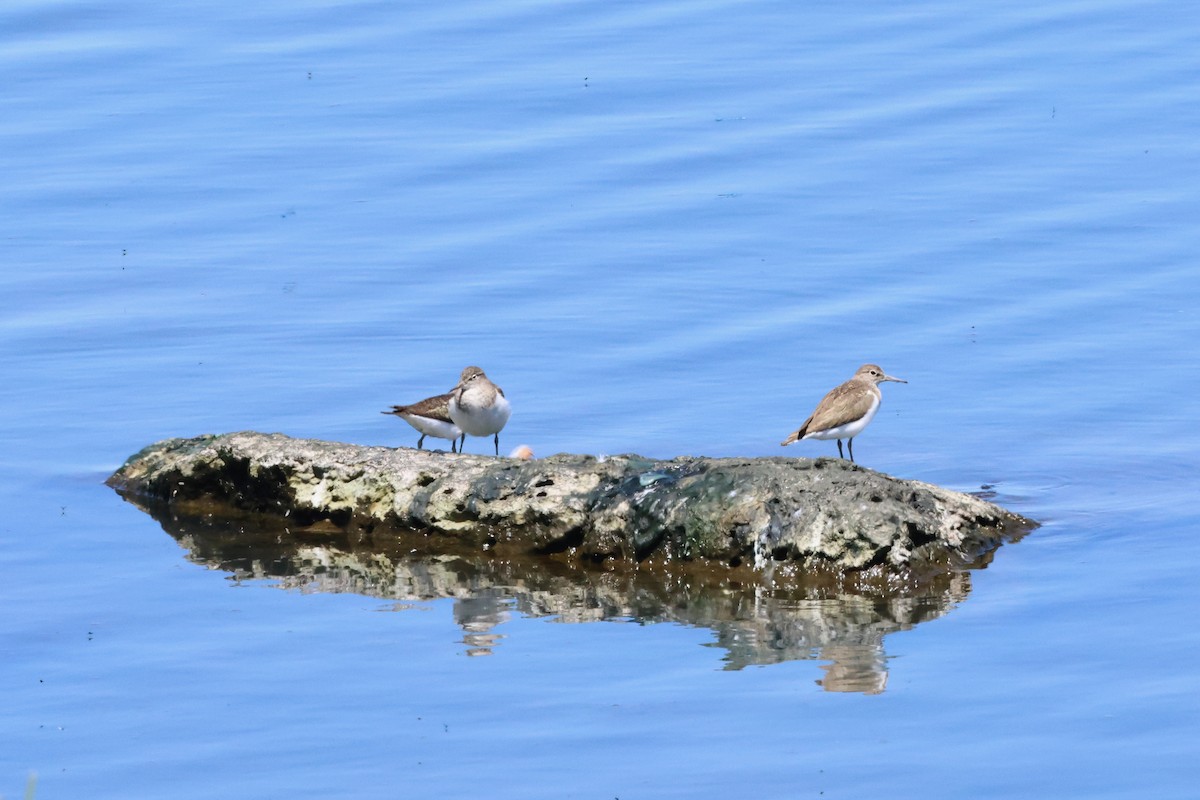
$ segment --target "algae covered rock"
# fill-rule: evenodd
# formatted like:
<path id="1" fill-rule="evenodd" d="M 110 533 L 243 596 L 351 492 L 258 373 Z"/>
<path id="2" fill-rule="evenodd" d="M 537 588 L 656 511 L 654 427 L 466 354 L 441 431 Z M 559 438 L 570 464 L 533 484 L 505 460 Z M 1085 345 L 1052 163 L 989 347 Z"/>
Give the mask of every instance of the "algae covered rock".
<path id="1" fill-rule="evenodd" d="M 249 432 L 162 441 L 137 452 L 106 483 L 149 511 L 211 515 L 279 523 L 286 535 L 309 536 L 325 531 L 351 532 L 361 537 L 399 537 L 416 552 L 435 553 L 444 550 L 486 552 L 497 558 L 518 554 L 612 566 L 685 561 L 726 569 L 772 570 L 784 565 L 825 572 L 879 568 L 928 569 L 967 563 L 1037 524 L 976 497 L 919 482 L 898 479 L 837 459 L 683 457 L 661 462 L 633 455 L 605 457 L 561 455 L 530 461 L 399 448 L 369 447 Z"/>

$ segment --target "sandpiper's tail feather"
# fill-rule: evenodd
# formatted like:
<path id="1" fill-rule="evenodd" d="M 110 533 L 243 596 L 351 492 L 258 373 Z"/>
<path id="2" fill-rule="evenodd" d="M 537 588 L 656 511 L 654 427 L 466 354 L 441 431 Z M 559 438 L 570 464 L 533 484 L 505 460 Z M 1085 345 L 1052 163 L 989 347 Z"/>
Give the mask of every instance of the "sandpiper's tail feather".
<path id="1" fill-rule="evenodd" d="M 811 416 L 799 429 L 791 433 L 781 444 L 781 446 L 786 446 L 800 440 L 807 432 L 808 427 L 811 421 Z"/>

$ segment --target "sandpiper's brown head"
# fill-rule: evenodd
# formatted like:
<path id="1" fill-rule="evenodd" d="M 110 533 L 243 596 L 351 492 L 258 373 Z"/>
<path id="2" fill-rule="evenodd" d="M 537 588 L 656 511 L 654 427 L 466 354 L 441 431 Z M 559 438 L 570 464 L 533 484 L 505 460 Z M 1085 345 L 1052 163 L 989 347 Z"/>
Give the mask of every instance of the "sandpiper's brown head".
<path id="1" fill-rule="evenodd" d="M 465 385 L 470 381 L 480 378 L 486 378 L 484 371 L 480 368 L 476 366 L 467 366 L 461 373 L 459 382 L 454 388 L 456 389 Z"/>
<path id="2" fill-rule="evenodd" d="M 868 380 L 875 384 L 891 381 L 889 382 L 907 383 L 907 381 L 896 377 L 887 375 L 882 368 L 874 364 L 864 364 L 855 373 L 854 379 L 859 379 Z"/>

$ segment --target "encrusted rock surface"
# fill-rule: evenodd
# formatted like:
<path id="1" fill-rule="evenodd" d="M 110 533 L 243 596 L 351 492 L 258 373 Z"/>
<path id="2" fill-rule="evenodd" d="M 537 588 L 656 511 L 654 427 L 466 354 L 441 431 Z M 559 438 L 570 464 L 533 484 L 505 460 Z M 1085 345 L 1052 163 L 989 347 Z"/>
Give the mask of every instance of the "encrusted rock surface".
<path id="1" fill-rule="evenodd" d="M 296 537 L 333 530 L 371 536 L 398 535 L 426 554 L 448 550 L 543 556 L 610 565 L 689 561 L 727 568 L 769 570 L 782 564 L 827 571 L 954 566 L 973 560 L 1037 524 L 979 498 L 924 483 L 898 479 L 837 459 L 683 457 L 662 462 L 631 455 L 605 457 L 561 455 L 530 461 L 398 448 L 368 447 L 250 432 L 161 441 L 133 455 L 106 483 L 150 511 L 275 519 Z"/>

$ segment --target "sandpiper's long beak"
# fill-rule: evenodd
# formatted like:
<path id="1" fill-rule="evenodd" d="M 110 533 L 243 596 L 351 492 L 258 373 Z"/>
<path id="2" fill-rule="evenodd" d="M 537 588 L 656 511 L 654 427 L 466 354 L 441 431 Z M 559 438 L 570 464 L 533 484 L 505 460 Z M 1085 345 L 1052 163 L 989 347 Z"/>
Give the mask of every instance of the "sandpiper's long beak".
<path id="1" fill-rule="evenodd" d="M 907 383 L 907 381 L 896 377 L 890 376 L 885 374 L 880 381 L 888 381 L 902 383 Z"/>

